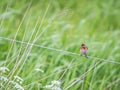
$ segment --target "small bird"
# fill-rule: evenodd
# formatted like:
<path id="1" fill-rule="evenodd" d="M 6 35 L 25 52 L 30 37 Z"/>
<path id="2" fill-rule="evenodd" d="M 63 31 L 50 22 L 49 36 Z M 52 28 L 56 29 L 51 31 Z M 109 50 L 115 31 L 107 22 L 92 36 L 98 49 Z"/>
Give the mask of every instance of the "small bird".
<path id="1" fill-rule="evenodd" d="M 87 54 L 88 50 L 88 47 L 84 44 L 82 44 L 80 49 L 81 55 L 80 53 L 81 56 L 85 55 L 86 58 L 88 58 Z"/>

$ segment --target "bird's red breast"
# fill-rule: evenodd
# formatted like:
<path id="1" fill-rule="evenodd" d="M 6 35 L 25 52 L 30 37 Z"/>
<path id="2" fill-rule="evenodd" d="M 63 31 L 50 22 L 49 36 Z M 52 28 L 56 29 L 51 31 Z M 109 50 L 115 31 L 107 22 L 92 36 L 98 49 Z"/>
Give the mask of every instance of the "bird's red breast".
<path id="1" fill-rule="evenodd" d="M 88 58 L 87 53 L 88 49 L 86 45 L 84 44 L 82 44 L 80 50 L 81 54 L 82 55 L 80 56 L 85 55 L 86 58 Z"/>
<path id="2" fill-rule="evenodd" d="M 89 49 L 85 46 L 82 46 L 80 49 L 81 52 L 87 52 L 88 50 Z"/>

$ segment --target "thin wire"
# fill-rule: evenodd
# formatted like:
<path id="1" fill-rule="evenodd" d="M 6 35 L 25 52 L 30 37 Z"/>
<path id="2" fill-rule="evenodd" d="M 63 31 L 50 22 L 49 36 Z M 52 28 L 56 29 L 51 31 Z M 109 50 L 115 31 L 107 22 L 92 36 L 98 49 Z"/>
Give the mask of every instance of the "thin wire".
<path id="1" fill-rule="evenodd" d="M 17 40 L 15 40 L 8 38 L 4 37 L 0 37 L 0 39 L 6 40 L 10 41 L 24 44 L 32 46 L 46 49 L 59 52 L 63 53 L 67 55 L 71 55 L 80 56 L 80 54 L 71 52 L 69 51 L 62 50 L 54 48 L 48 47 L 42 45 L 34 44 L 29 43 Z M 120 62 L 117 62 L 112 60 L 108 60 L 101 58 L 90 56 L 87 57 L 93 59 L 97 60 L 101 60 L 102 61 L 111 63 L 116 64 L 120 64 Z"/>

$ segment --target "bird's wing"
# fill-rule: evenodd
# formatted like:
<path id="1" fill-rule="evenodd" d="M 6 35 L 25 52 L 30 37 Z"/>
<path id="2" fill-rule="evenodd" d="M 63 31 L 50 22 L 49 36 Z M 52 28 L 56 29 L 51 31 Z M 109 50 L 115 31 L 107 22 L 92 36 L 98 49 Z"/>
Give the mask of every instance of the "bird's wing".
<path id="1" fill-rule="evenodd" d="M 88 51 L 88 47 L 86 47 L 87 49 Z"/>

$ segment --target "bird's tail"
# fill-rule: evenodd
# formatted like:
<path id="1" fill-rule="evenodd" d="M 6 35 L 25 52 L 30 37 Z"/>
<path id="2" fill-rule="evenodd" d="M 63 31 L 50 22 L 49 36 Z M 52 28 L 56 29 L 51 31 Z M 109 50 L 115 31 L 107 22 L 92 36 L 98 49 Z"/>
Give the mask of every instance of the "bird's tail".
<path id="1" fill-rule="evenodd" d="M 89 55 L 85 54 L 85 57 L 88 58 L 88 56 Z"/>

